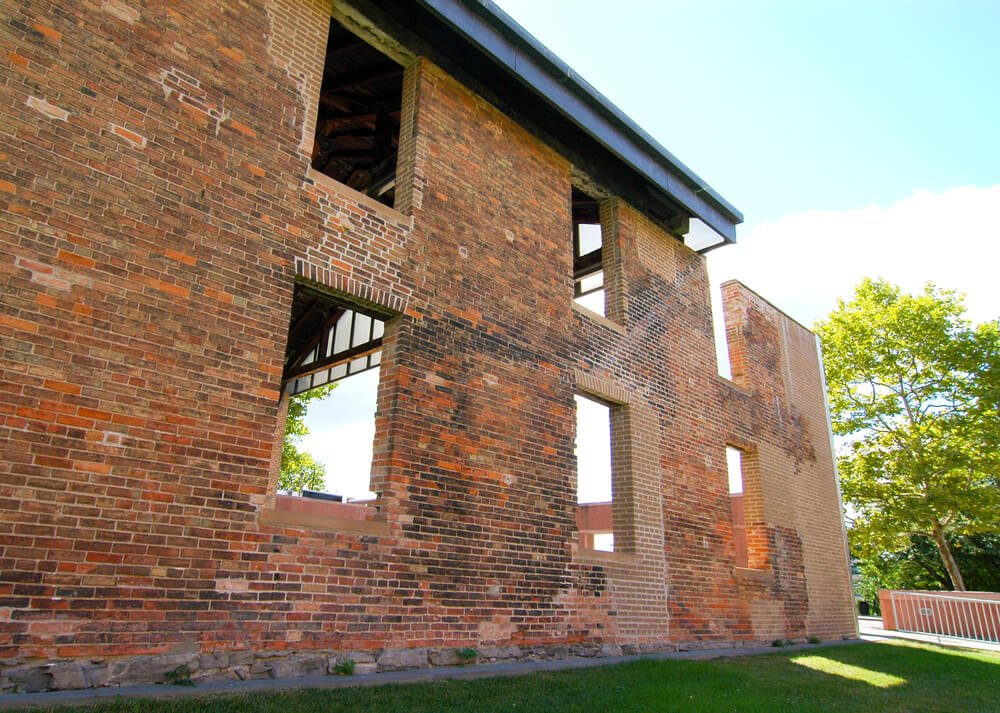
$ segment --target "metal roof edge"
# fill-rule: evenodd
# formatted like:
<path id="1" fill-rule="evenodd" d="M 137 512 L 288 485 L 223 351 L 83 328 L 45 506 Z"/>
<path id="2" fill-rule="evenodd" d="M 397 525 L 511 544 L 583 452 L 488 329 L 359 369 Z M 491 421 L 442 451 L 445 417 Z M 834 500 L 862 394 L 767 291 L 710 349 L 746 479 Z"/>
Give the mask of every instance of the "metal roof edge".
<path id="1" fill-rule="evenodd" d="M 735 226 L 744 219 L 740 212 L 606 98 L 490 0 L 417 0 L 417 2 L 471 42 L 522 83 L 530 87 L 557 110 L 687 210 L 717 231 L 729 242 L 735 241 Z"/>

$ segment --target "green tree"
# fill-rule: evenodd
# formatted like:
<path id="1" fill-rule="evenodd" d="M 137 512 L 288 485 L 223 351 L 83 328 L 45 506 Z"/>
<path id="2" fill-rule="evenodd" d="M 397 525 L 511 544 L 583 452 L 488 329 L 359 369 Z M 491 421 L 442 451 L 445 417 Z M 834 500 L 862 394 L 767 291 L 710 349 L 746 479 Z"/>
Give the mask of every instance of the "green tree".
<path id="1" fill-rule="evenodd" d="M 330 395 L 336 387 L 336 382 L 289 397 L 289 401 L 284 433 L 278 489 L 296 492 L 304 489 L 323 489 L 326 476 L 325 466 L 319 462 L 309 453 L 299 448 L 300 440 L 310 432 L 304 422 L 310 403 L 324 399 Z"/>
<path id="2" fill-rule="evenodd" d="M 1000 334 L 996 321 L 973 328 L 966 319 L 960 295 L 928 285 L 922 294 L 908 295 L 889 283 L 865 279 L 849 303 L 840 302 L 836 310 L 815 328 L 822 340 L 834 433 L 845 438 L 846 446 L 838 459 L 844 496 L 854 515 L 850 535 L 854 554 L 870 568 L 889 555 L 898 556 L 912 546 L 914 537 L 925 536 L 932 541 L 954 589 L 966 589 L 951 543 L 965 536 L 1000 532 L 1000 491 L 998 487 L 1000 428 L 998 417 Z"/>

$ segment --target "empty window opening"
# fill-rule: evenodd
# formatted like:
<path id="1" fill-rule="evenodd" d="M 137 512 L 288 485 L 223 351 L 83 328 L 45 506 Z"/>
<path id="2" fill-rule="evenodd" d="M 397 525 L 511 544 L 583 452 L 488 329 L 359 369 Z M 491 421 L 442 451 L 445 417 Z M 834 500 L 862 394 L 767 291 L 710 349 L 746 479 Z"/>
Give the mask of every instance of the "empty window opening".
<path id="1" fill-rule="evenodd" d="M 592 534 L 591 549 L 598 551 L 614 552 L 614 532 L 603 532 L 599 531 Z"/>
<path id="2" fill-rule="evenodd" d="M 301 447 L 321 465 L 324 477 L 322 486 L 315 491 L 304 493 L 310 497 L 320 497 L 315 492 L 332 494 L 347 502 L 367 501 L 375 498 L 376 494 L 370 490 L 370 480 L 375 432 L 376 400 L 380 371 L 376 368 L 338 380 L 332 393 L 310 405 L 304 420 L 308 433 L 302 438 Z"/>
<path id="3" fill-rule="evenodd" d="M 614 551 L 614 532 L 612 516 L 612 498 L 611 409 L 607 404 L 576 394 L 576 423 L 577 495 L 577 523 L 580 546 L 586 549 Z"/>
<path id="4" fill-rule="evenodd" d="M 733 381 L 732 359 L 730 355 L 726 321 L 718 266 L 721 264 L 725 265 L 725 250 L 709 252 L 706 264 L 708 271 L 710 291 L 710 304 L 712 315 L 713 334 L 718 374 L 729 381 Z"/>
<path id="5" fill-rule="evenodd" d="M 726 446 L 726 458 L 729 484 L 730 502 L 732 513 L 733 534 L 736 566 L 741 567 L 748 567 L 748 554 L 745 521 L 743 468 L 743 454 L 739 449 Z"/>
<path id="6" fill-rule="evenodd" d="M 366 43 L 335 21 L 331 20 L 320 95 L 312 160 L 312 167 L 330 177 L 391 207 L 394 203 L 402 92 L 403 67 Z"/>
<path id="7" fill-rule="evenodd" d="M 603 243 L 599 202 L 585 193 L 574 187 L 572 191 L 572 206 L 574 270 L 574 299 L 576 303 L 605 317 L 605 298 L 604 273 L 602 257 Z"/>
<path id="8" fill-rule="evenodd" d="M 385 323 L 381 317 L 347 302 L 300 284 L 295 287 L 283 376 L 283 388 L 289 399 L 279 490 L 312 497 L 341 500 L 366 500 L 375 496 L 369 489 L 375 422 L 376 399 Z"/>

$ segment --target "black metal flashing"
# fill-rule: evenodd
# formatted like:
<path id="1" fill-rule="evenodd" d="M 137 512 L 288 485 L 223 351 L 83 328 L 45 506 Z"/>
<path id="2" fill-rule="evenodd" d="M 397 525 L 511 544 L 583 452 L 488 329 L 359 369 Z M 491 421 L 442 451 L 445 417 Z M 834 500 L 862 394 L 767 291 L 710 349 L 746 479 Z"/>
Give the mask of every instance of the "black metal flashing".
<path id="1" fill-rule="evenodd" d="M 537 40 L 489 0 L 354 0 L 354 4 L 402 43 L 440 65 L 531 130 L 581 168 L 602 181 L 655 220 L 677 230 L 677 218 L 698 218 L 728 242 L 735 242 L 735 226 L 743 220 L 742 214 Z"/>

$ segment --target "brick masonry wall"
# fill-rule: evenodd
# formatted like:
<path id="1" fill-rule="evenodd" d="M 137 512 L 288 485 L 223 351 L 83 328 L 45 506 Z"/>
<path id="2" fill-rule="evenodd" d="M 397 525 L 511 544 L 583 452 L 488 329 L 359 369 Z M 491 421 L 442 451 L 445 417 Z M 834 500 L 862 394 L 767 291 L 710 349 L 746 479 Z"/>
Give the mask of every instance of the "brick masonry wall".
<path id="1" fill-rule="evenodd" d="M 609 320 L 572 308 L 570 209 L 571 165 L 427 61 L 415 59 L 406 68 L 396 210 L 381 206 L 309 170 L 308 157 L 327 13 L 325 3 L 101 3 L 14 2 L 0 31 L 6 74 L 0 90 L 0 269 L 3 288 L 0 427 L 0 657 L 38 686 L 73 687 L 156 678 L 180 661 L 213 676 L 278 675 L 329 668 L 340 651 L 382 668 L 453 662 L 446 652 L 472 645 L 499 658 L 752 641 L 772 635 L 852 633 L 840 609 L 836 546 L 810 539 L 809 530 L 836 539 L 835 490 L 807 338 L 780 337 L 780 317 L 762 302 L 733 331 L 751 347 L 737 354 L 748 382 L 735 387 L 716 378 L 704 260 L 614 197 L 601 204 L 608 244 Z M 366 529 L 294 526 L 273 517 L 273 443 L 280 426 L 278 391 L 295 278 L 336 288 L 390 310 L 379 390 L 373 486 L 382 495 Z M 607 556 L 579 550 L 575 529 L 574 392 L 584 388 L 615 401 L 615 518 L 620 551 Z M 747 494 L 748 534 L 756 516 L 762 555 L 775 580 L 748 584 L 735 572 L 724 443 L 756 447 L 762 486 Z M 29 673 L 52 661 L 77 662 L 57 676 Z M 792 472 L 802 493 L 780 499 Z M 769 416 L 773 395 L 785 399 L 787 411 Z"/>
<path id="2" fill-rule="evenodd" d="M 140 10 L 110 1 L 98 7 L 18 4 L 2 31 L 9 78 L 2 87 L 4 134 L 3 250 L 4 314 L 3 498 L 4 654 L 32 658 L 165 653 L 195 644 L 205 649 L 247 645 L 271 648 L 351 637 L 358 641 L 380 624 L 343 582 L 342 567 L 386 580 L 384 567 L 367 568 L 366 558 L 383 563 L 382 542 L 368 547 L 361 535 L 344 535 L 333 548 L 321 534 L 308 538 L 321 555 L 292 535 L 260 528 L 258 514 L 267 497 L 278 389 L 294 276 L 298 271 L 404 312 L 411 287 L 402 280 L 399 253 L 409 233 L 409 219 L 325 189 L 309 178 L 300 138 L 303 113 L 298 81 L 270 60 L 268 16 L 261 7 L 163 4 Z M 316 595 L 338 596 L 325 613 Z M 353 548 L 365 549 L 360 562 L 349 555 Z"/>
<path id="3" fill-rule="evenodd" d="M 770 571 L 769 595 L 753 595 L 754 621 L 761 620 L 761 628 L 775 632 L 783 626 L 787 631 L 826 638 L 857 634 L 839 492 L 835 478 L 817 339 L 812 333 L 780 312 L 763 298 L 736 282 L 723 284 L 724 305 L 734 382 L 751 396 L 749 418 L 735 425 L 731 443 L 750 448 L 744 456 L 745 510 L 750 566 Z M 747 586 L 760 588 L 760 580 L 752 580 Z"/>
<path id="4" fill-rule="evenodd" d="M 619 291 L 624 308 L 618 318 L 625 330 L 624 336 L 578 314 L 580 367 L 606 375 L 632 394 L 630 405 L 648 412 L 649 434 L 639 442 L 650 451 L 644 466 L 633 473 L 637 498 L 656 510 L 645 519 L 655 527 L 645 531 L 635 566 L 622 573 L 621 590 L 632 594 L 614 603 L 631 619 L 634 636 L 646 632 L 686 644 L 747 638 L 750 632 L 738 621 L 737 596 L 732 574 L 732 536 L 720 417 L 715 401 L 715 368 L 707 278 L 703 260 L 624 203 L 614 203 L 611 238 L 621 263 Z M 662 561 L 652 553 L 664 552 Z"/>

